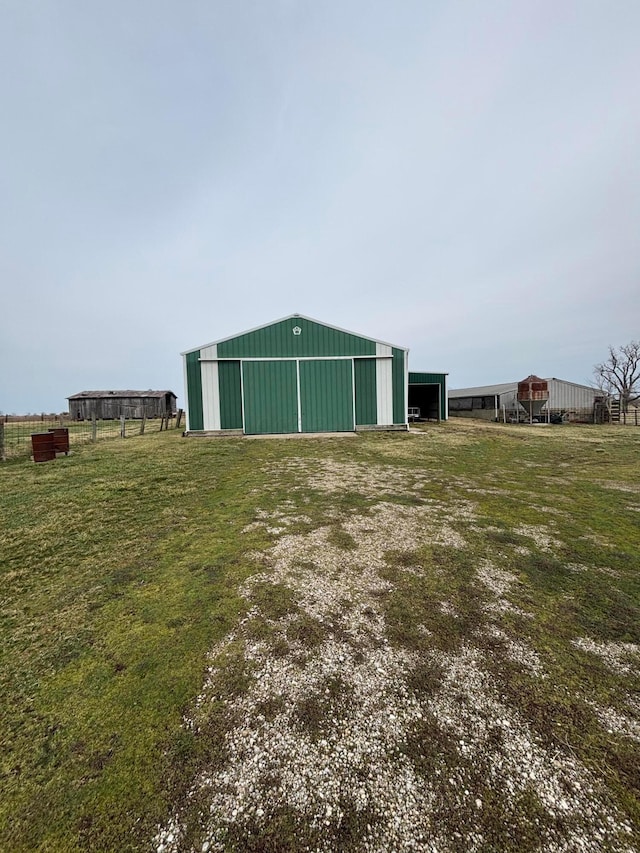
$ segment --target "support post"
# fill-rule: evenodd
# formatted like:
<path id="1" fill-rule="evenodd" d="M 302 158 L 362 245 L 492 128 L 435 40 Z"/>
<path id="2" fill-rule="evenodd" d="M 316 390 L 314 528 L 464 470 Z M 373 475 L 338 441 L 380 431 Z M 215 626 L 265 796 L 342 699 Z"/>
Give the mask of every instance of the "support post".
<path id="1" fill-rule="evenodd" d="M 0 461 L 4 462 L 6 459 L 5 440 L 5 436 L 4 421 L 0 421 Z"/>
<path id="2" fill-rule="evenodd" d="M 96 443 L 97 437 L 97 419 L 94 411 L 91 418 L 92 426 L 92 442 Z"/>

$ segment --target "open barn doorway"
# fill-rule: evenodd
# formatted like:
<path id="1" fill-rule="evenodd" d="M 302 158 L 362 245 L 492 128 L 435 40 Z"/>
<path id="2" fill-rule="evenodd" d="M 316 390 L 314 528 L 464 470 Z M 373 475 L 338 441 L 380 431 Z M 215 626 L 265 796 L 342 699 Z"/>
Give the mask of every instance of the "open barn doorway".
<path id="1" fill-rule="evenodd" d="M 441 404 L 440 396 L 441 390 L 441 385 L 435 384 L 409 384 L 408 389 L 408 405 L 409 411 L 418 409 L 419 413 L 416 419 L 421 420 L 440 420 Z"/>

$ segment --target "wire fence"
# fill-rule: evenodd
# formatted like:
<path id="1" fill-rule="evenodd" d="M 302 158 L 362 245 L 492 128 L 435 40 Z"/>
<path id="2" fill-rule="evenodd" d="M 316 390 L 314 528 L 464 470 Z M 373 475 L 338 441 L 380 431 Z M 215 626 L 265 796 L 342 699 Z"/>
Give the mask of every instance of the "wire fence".
<path id="1" fill-rule="evenodd" d="M 67 414 L 56 415 L 0 416 L 0 461 L 29 457 L 32 453 L 32 435 L 49 432 L 55 429 L 67 428 L 70 448 L 107 439 L 126 438 L 166 430 L 180 428 L 184 414 L 181 409 L 177 413 L 159 417 L 134 418 L 123 415 L 117 419 L 71 420 Z"/>

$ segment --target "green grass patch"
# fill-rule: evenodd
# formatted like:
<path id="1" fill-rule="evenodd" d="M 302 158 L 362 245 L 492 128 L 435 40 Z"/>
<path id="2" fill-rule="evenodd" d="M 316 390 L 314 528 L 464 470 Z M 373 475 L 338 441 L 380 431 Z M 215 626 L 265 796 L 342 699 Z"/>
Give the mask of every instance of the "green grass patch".
<path id="1" fill-rule="evenodd" d="M 52 463 L 13 462 L 0 468 L 0 543 L 3 601 L 0 613 L 0 738 L 0 850 L 25 851 L 147 851 L 156 829 L 179 804 L 187 808 L 187 846 L 201 844 L 206 797 L 186 794 L 202 768 L 225 766 L 231 703 L 252 688 L 254 674 L 245 659 L 243 641 L 225 645 L 217 660 L 208 701 L 198 714 L 198 732 L 183 727 L 207 676 L 210 650 L 234 631 L 251 606 L 258 611 L 243 627 L 245 641 L 265 641 L 274 657 L 291 655 L 293 647 L 313 654 L 329 636 L 349 643 L 338 612 L 324 622 L 306 613 L 287 585 L 245 581 L 265 568 L 254 556 L 272 545 L 273 537 L 252 521 L 287 506 L 312 520 L 287 528 L 287 535 L 330 525 L 329 542 L 348 558 L 359 544 L 339 521 L 368 513 L 378 499 L 428 510 L 432 500 L 454 512 L 465 500 L 473 512 L 452 522 L 468 544 L 463 548 L 426 545 L 387 552 L 382 576 L 390 586 L 376 598 L 391 645 L 415 653 L 418 664 L 407 672 L 408 692 L 425 702 L 440 692 L 445 674 L 426 652 L 456 654 L 469 644 L 481 650 L 497 691 L 547 746 L 578 757 L 603 782 L 613 802 L 630 821 L 640 823 L 637 741 L 602 726 L 590 701 L 632 715 L 626 699 L 640 688 L 635 671 L 621 674 L 571 642 L 583 636 L 600 643 L 640 643 L 640 526 L 637 513 L 640 430 L 586 427 L 548 429 L 454 422 L 423 427 L 423 436 L 368 434 L 350 440 L 287 441 L 183 440 L 176 431 L 87 446 Z M 489 850 L 535 850 L 539 831 L 562 840 L 532 791 L 510 799 L 482 784 L 490 769 L 468 766 L 483 800 L 481 825 Z M 450 834 L 452 849 L 464 850 L 472 814 L 435 774 L 461 764 L 449 734 L 427 716 L 401 748 L 435 792 L 437 817 Z M 229 850 L 296 850 L 320 841 L 293 810 L 279 809 L 248 832 L 231 827 L 224 842 Z M 317 471 L 326 460 L 399 473 L 397 479 L 421 484 L 405 493 L 364 494 L 353 487 L 326 493 L 300 470 Z M 306 697 L 298 709 L 298 724 L 317 738 L 339 705 L 345 686 L 337 681 Z M 355 812 L 346 797 L 341 825 L 331 827 L 336 849 L 356 850 L 366 827 L 381 819 L 376 810 Z M 528 644 L 538 655 L 548 677 L 539 680 L 509 656 L 508 644 L 486 633 L 491 625 Z M 484 560 L 510 575 L 501 597 L 514 609 L 487 610 L 496 596 L 478 580 L 477 568 Z M 555 543 L 545 549 L 520 526 L 544 529 Z M 262 702 L 267 722 L 283 710 L 275 697 Z"/>

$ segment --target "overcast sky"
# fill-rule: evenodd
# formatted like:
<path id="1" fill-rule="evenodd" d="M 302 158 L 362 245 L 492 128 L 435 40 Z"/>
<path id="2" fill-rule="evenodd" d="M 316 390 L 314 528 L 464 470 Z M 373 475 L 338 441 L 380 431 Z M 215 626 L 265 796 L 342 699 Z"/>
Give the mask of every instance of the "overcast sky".
<path id="1" fill-rule="evenodd" d="M 0 410 L 11 413 L 65 410 L 67 396 L 86 389 L 169 388 L 184 400 L 181 351 L 296 313 L 410 348 L 410 369 L 448 371 L 451 388 L 516 380 L 533 373 L 585 383 L 608 346 L 640 338 L 640 4 L 637 0 L 393 0 L 0 0 Z"/>

